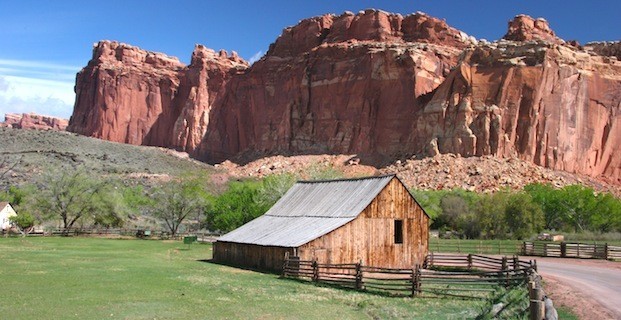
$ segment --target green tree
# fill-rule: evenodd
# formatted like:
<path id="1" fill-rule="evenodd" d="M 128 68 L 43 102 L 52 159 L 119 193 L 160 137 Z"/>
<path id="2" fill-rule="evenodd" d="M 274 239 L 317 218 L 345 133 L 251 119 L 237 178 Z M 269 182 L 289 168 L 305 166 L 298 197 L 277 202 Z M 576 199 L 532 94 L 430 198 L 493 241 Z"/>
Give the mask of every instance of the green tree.
<path id="1" fill-rule="evenodd" d="M 589 223 L 594 230 L 601 232 L 621 231 L 621 201 L 608 192 L 597 196 L 595 206 L 591 215 Z"/>
<path id="2" fill-rule="evenodd" d="M 515 239 L 524 239 L 536 232 L 540 232 L 544 228 L 545 221 L 543 213 L 539 205 L 534 202 L 529 194 L 524 192 L 518 192 L 510 195 L 507 201 L 505 212 L 505 218 L 506 224 Z"/>
<path id="3" fill-rule="evenodd" d="M 559 205 L 567 222 L 573 227 L 575 232 L 581 232 L 590 229 L 591 215 L 595 211 L 597 203 L 594 190 L 580 185 L 571 185 L 563 188 L 560 195 Z"/>
<path id="4" fill-rule="evenodd" d="M 479 227 L 481 231 L 480 236 L 485 239 L 503 239 L 507 237 L 507 226 L 504 219 L 508 196 L 511 194 L 507 191 L 503 190 L 495 193 L 482 195 L 476 205 L 474 211 L 478 219 Z"/>
<path id="5" fill-rule="evenodd" d="M 472 213 L 472 209 L 477 201 L 478 197 L 475 193 L 460 189 L 455 189 L 444 194 L 440 200 L 440 204 L 441 212 L 433 223 L 431 228 L 440 228 L 445 227 L 449 229 L 465 231 L 463 229 L 465 221 L 471 221 L 475 217 L 466 218 L 464 217 Z M 464 216 L 463 219 L 459 217 Z"/>
<path id="6" fill-rule="evenodd" d="M 206 222 L 209 229 L 227 232 L 236 228 L 252 220 L 266 212 L 271 206 L 260 199 L 259 193 L 262 186 L 261 182 L 253 181 L 244 181 L 242 182 L 232 182 L 226 191 L 213 199 L 211 208 L 207 211 L 206 218 Z"/>
<path id="7" fill-rule="evenodd" d="M 524 187 L 524 191 L 530 195 L 535 203 L 539 204 L 544 213 L 545 221 L 545 229 L 552 230 L 563 230 L 568 224 L 568 213 L 565 206 L 562 203 L 561 191 L 548 184 L 534 183 L 536 184 L 530 184 Z"/>
<path id="8" fill-rule="evenodd" d="M 178 233 L 180 227 L 186 219 L 193 216 L 198 217 L 204 210 L 207 205 L 205 191 L 199 181 L 195 180 L 186 180 L 178 182 L 174 181 L 163 185 L 155 189 L 152 195 L 152 202 L 149 210 L 154 217 L 161 219 L 166 227 L 173 237 Z"/>
<path id="9" fill-rule="evenodd" d="M 7 191 L 0 192 L 0 200 L 9 202 L 14 207 L 18 207 L 24 202 L 28 195 L 28 194 L 32 192 L 31 187 L 25 186 L 24 187 L 10 186 Z"/>
<path id="10" fill-rule="evenodd" d="M 17 227 L 22 235 L 25 236 L 31 232 L 36 222 L 35 218 L 27 212 L 22 211 L 16 215 L 9 217 L 9 221 Z"/>
<path id="11" fill-rule="evenodd" d="M 257 197 L 257 201 L 261 206 L 269 208 L 277 202 L 293 185 L 297 180 L 295 176 L 291 174 L 280 174 L 278 175 L 272 175 L 268 176 L 262 180 L 261 185 L 258 191 Z"/>
<path id="12" fill-rule="evenodd" d="M 37 212 L 41 217 L 48 218 L 56 217 L 61 219 L 64 234 L 67 234 L 77 221 L 85 217 L 89 216 L 93 217 L 103 213 L 102 199 L 106 197 L 104 190 L 105 182 L 93 179 L 82 170 L 75 170 L 46 174 L 38 184 L 39 188 L 38 192 L 30 198 L 34 198 L 31 208 L 31 212 Z"/>
<path id="13" fill-rule="evenodd" d="M 442 198 L 447 192 L 443 190 L 411 190 L 410 192 L 425 211 L 429 215 L 432 220 L 432 228 L 437 229 L 440 222 L 436 223 L 435 222 L 442 213 L 442 209 L 440 203 Z"/>

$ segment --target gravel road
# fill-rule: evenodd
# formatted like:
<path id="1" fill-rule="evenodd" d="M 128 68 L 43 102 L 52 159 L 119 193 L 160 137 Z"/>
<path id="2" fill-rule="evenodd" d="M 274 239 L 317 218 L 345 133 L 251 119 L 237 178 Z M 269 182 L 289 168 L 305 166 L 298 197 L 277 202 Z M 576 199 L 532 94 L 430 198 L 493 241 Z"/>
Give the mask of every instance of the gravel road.
<path id="1" fill-rule="evenodd" d="M 547 290 L 555 301 L 555 305 L 559 302 L 572 309 L 583 319 L 600 319 L 604 318 L 621 319 L 621 262 L 615 262 L 596 260 L 537 258 L 538 270 L 545 282 L 550 284 Z"/>

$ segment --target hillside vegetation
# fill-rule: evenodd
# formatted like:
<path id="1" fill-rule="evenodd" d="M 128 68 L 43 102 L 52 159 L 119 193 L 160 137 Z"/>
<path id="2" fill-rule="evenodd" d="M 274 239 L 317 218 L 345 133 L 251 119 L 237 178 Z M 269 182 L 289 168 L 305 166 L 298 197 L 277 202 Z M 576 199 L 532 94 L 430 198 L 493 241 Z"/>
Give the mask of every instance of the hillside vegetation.
<path id="1" fill-rule="evenodd" d="M 25 130 L 6 128 L 0 128 L 0 163 L 4 168 L 0 167 L 0 174 L 11 168 L 0 182 L 0 187 L 4 189 L 11 185 L 19 185 L 29 182 L 46 172 L 64 169 L 81 168 L 88 172 L 90 176 L 106 176 L 131 180 L 140 179 L 145 180 L 178 176 L 200 172 L 210 173 L 214 171 L 212 166 L 186 158 L 182 154 L 163 148 L 137 146 L 110 142 L 66 132 L 53 131 Z"/>

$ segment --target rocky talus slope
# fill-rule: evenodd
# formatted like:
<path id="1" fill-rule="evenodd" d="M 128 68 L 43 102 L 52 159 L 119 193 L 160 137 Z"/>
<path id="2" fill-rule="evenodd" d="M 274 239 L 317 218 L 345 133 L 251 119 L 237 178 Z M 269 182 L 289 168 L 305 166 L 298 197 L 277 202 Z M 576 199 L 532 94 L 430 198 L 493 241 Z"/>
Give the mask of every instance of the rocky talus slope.
<path id="1" fill-rule="evenodd" d="M 621 65 L 617 43 L 593 43 L 583 46 L 558 38 L 545 20 L 519 15 L 509 22 L 507 34 L 502 39 L 492 42 L 477 39 L 447 25 L 445 21 L 420 13 L 403 16 L 376 10 L 367 11 L 315 17 L 285 29 L 263 58 L 250 66 L 234 54 L 218 53 L 197 45 L 188 67 L 173 58 L 115 42 L 102 41 L 95 46 L 92 60 L 78 75 L 76 87 L 77 98 L 69 130 L 87 135 L 120 142 L 163 146 L 187 152 L 196 158 L 212 163 L 228 160 L 245 163 L 268 155 L 356 154 L 363 164 L 384 165 L 399 159 L 446 154 L 519 160 L 547 168 L 581 174 L 621 185 L 621 159 L 618 155 L 621 135 Z"/>

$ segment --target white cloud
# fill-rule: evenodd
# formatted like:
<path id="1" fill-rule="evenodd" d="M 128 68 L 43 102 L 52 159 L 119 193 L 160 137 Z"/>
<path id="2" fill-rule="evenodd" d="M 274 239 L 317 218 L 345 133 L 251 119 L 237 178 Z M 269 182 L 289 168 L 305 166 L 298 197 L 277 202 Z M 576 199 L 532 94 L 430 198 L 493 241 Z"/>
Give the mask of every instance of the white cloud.
<path id="1" fill-rule="evenodd" d="M 0 59 L 0 117 L 5 113 L 26 113 L 30 112 L 66 118 L 71 116 L 75 96 L 73 89 L 75 81 L 75 75 L 80 68 L 78 67 L 45 62 L 37 61 L 28 61 L 5 59 Z"/>
<path id="2" fill-rule="evenodd" d="M 0 66 L 8 66 L 18 68 L 23 68 L 30 69 L 28 68 L 55 70 L 76 72 L 82 68 L 77 66 L 64 65 L 60 64 L 38 61 L 25 60 L 3 59 L 0 58 Z"/>
<path id="3" fill-rule="evenodd" d="M 7 91 L 9 87 L 9 83 L 3 78 L 5 77 L 0 76 L 0 92 L 5 92 Z"/>
<path id="4" fill-rule="evenodd" d="M 258 51 L 253 56 L 252 55 L 248 61 L 251 65 L 252 64 L 260 59 L 263 55 L 264 54 L 263 51 Z"/>

